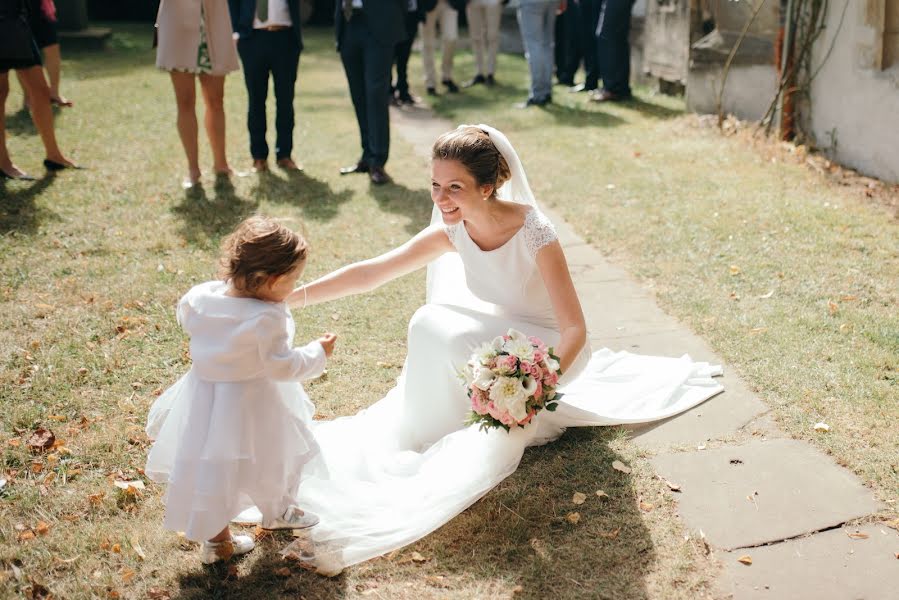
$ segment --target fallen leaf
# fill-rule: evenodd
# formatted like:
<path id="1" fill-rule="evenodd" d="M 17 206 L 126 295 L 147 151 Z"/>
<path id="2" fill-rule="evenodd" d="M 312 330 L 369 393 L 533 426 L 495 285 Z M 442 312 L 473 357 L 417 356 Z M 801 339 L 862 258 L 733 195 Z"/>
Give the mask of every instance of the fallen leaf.
<path id="1" fill-rule="evenodd" d="M 437 576 L 432 575 L 425 578 L 425 583 L 431 587 L 442 588 L 448 588 L 450 587 L 444 576 L 437 575 Z"/>
<path id="2" fill-rule="evenodd" d="M 129 541 L 135 553 L 140 560 L 145 560 L 146 556 L 136 536 L 132 536 Z"/>
<path id="3" fill-rule="evenodd" d="M 741 274 L 741 269 L 739 266 L 735 265 L 730 265 L 729 270 L 731 275 L 734 276 Z"/>
<path id="4" fill-rule="evenodd" d="M 105 492 L 99 492 L 97 493 L 88 495 L 87 497 L 90 505 L 97 506 L 101 504 L 103 499 L 105 496 Z"/>
<path id="5" fill-rule="evenodd" d="M 852 327 L 849 323 L 844 323 L 839 326 L 839 331 L 842 333 L 847 333 L 851 331 Z"/>
<path id="6" fill-rule="evenodd" d="M 616 470 L 623 473 L 628 474 L 632 472 L 632 469 L 620 461 L 616 460 L 612 462 L 612 467 Z"/>
<path id="7" fill-rule="evenodd" d="M 39 521 L 35 527 L 34 530 L 36 534 L 41 536 L 45 535 L 49 533 L 50 527 L 47 523 L 43 521 Z"/>
<path id="8" fill-rule="evenodd" d="M 847 532 L 848 537 L 852 538 L 853 539 L 868 539 L 869 535 L 866 533 L 857 530 L 853 532 Z"/>
<path id="9" fill-rule="evenodd" d="M 837 313 L 839 308 L 838 304 L 832 301 L 828 301 L 828 311 L 831 316 L 833 316 Z"/>
<path id="10" fill-rule="evenodd" d="M 41 427 L 35 430 L 31 435 L 26 442 L 26 446 L 33 452 L 41 452 L 52 448 L 56 440 L 55 436 L 52 431 Z"/>
<path id="11" fill-rule="evenodd" d="M 418 563 L 423 563 L 428 561 L 429 559 L 425 557 L 421 554 L 419 552 L 415 551 L 416 552 L 412 552 L 411 557 L 412 561 Z"/>
<path id="12" fill-rule="evenodd" d="M 532 538 L 529 542 L 530 546 L 541 559 L 546 560 L 550 560 L 550 555 L 543 541 L 537 538 Z"/>
<path id="13" fill-rule="evenodd" d="M 814 430 L 817 432 L 827 432 L 830 430 L 830 426 L 827 424 L 823 422 L 819 422 L 814 425 Z"/>
<path id="14" fill-rule="evenodd" d="M 706 449 L 706 445 L 705 444 L 701 444 L 697 446 L 697 450 L 699 450 L 701 451 Z"/>
<path id="15" fill-rule="evenodd" d="M 32 580 L 31 585 L 25 589 L 25 597 L 29 600 L 48 600 L 52 597 L 49 589 L 43 585 Z"/>
<path id="16" fill-rule="evenodd" d="M 275 574 L 280 577 L 290 577 L 292 573 L 290 569 L 287 567 L 282 567 L 280 568 L 275 570 Z"/>
<path id="17" fill-rule="evenodd" d="M 35 533 L 29 529 L 30 530 L 23 531 L 18 534 L 17 538 L 19 542 L 26 542 L 31 540 L 35 538 Z"/>
<path id="18" fill-rule="evenodd" d="M 334 313 L 331 315 L 331 319 L 335 321 L 337 321 L 341 318 L 340 317 L 339 313 Z"/>
<path id="19" fill-rule="evenodd" d="M 145 484 L 140 480 L 133 480 L 131 481 L 115 481 L 114 483 L 115 487 L 119 488 L 129 493 L 134 494 L 138 490 L 145 490 Z"/>
<path id="20" fill-rule="evenodd" d="M 768 292 L 762 295 L 757 296 L 758 299 L 768 299 L 772 297 L 774 293 L 773 289 Z"/>
<path id="21" fill-rule="evenodd" d="M 672 482 L 668 480 L 664 480 L 664 482 L 669 489 L 674 492 L 681 492 L 681 486 Z"/>
<path id="22" fill-rule="evenodd" d="M 132 569 L 126 567 L 122 572 L 121 577 L 122 575 L 122 580 L 126 585 L 130 585 L 137 573 Z"/>
<path id="23" fill-rule="evenodd" d="M 515 585 L 517 586 L 513 587 L 511 591 L 513 595 L 515 594 L 519 594 L 524 592 L 524 587 L 521 585 Z M 899 554 L 897 554 L 897 558 L 899 558 Z"/>
<path id="24" fill-rule="evenodd" d="M 118 543 L 114 543 L 116 544 L 113 544 L 110 550 L 114 553 L 121 553 L 121 545 Z"/>
<path id="25" fill-rule="evenodd" d="M 649 503 L 644 501 L 640 501 L 639 504 L 639 508 L 645 512 L 651 512 L 655 506 L 651 503 Z"/>
<path id="26" fill-rule="evenodd" d="M 600 531 L 596 532 L 598 536 L 603 538 L 612 540 L 617 538 L 622 528 L 619 527 L 611 531 L 605 532 Z"/>
<path id="27" fill-rule="evenodd" d="M 566 519 L 569 523 L 573 524 L 577 524 L 580 520 L 581 516 L 578 512 L 570 512 L 566 517 Z"/>
<path id="28" fill-rule="evenodd" d="M 580 492 L 574 492 L 572 499 L 572 504 L 579 505 L 584 503 L 586 499 L 587 495 Z"/>
<path id="29" fill-rule="evenodd" d="M 739 562 L 745 565 L 751 565 L 753 561 L 752 562 L 752 558 L 748 555 L 743 555 L 737 559 L 738 561 Z"/>
<path id="30" fill-rule="evenodd" d="M 147 591 L 147 598 L 151 600 L 171 600 L 171 593 L 166 590 L 153 587 Z"/>
<path id="31" fill-rule="evenodd" d="M 611 497 L 607 494 L 607 493 L 602 490 L 597 490 L 595 493 L 596 496 L 602 499 L 607 499 Z"/>
<path id="32" fill-rule="evenodd" d="M 11 439 L 7 441 L 7 444 L 11 447 L 17 447 L 21 445 L 21 441 L 18 439 Z"/>

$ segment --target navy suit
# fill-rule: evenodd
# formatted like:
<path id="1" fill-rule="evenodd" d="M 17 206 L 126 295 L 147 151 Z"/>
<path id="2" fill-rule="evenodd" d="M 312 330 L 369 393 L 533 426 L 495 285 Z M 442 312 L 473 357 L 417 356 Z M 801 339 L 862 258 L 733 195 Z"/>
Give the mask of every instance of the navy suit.
<path id="1" fill-rule="evenodd" d="M 335 17 L 337 45 L 345 71 L 360 132 L 362 151 L 360 163 L 367 167 L 383 167 L 387 160 L 389 152 L 389 105 L 391 72 L 395 45 L 406 38 L 405 20 L 407 11 L 407 0 L 363 0 L 361 8 L 354 9 L 351 18 L 347 20 L 342 9 L 342 0 L 336 0 Z"/>
<path id="2" fill-rule="evenodd" d="M 257 30 L 252 27 L 256 10 L 256 0 L 228 0 L 233 29 L 238 35 L 237 49 L 241 59 L 248 96 L 247 124 L 250 136 L 250 150 L 253 160 L 266 160 L 269 153 L 269 147 L 266 141 L 267 118 L 266 113 L 269 73 L 273 79 L 276 104 L 276 138 L 275 153 L 278 160 L 291 157 L 293 146 L 293 133 L 295 118 L 293 105 L 299 58 L 303 45 L 300 24 L 299 0 L 287 0 L 292 23 L 290 28 L 278 31 Z"/>

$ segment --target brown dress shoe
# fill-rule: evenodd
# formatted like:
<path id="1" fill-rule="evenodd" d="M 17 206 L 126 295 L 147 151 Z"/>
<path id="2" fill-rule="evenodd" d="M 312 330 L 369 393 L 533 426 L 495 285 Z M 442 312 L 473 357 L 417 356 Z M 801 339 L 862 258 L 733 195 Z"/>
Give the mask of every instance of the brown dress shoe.
<path id="1" fill-rule="evenodd" d="M 295 162 L 289 157 L 277 160 L 277 165 L 281 168 L 288 171 L 302 171 L 303 167 Z"/>
<path id="2" fill-rule="evenodd" d="M 605 102 L 617 102 L 629 100 L 632 96 L 628 95 L 623 95 L 614 93 L 604 89 L 596 91 L 590 98 L 591 101 L 600 103 Z"/>
<path id="3" fill-rule="evenodd" d="M 373 184 L 380 185 L 388 183 L 392 181 L 390 177 L 386 172 L 383 167 L 371 166 L 369 172 L 370 179 Z"/>
<path id="4" fill-rule="evenodd" d="M 340 168 L 340 174 L 344 175 L 356 173 L 369 173 L 369 168 L 367 164 L 360 160 L 359 162 L 354 165 L 349 166 Z"/>
<path id="5" fill-rule="evenodd" d="M 254 159 L 252 168 L 253 172 L 258 172 L 256 173 L 264 172 L 268 171 L 268 164 L 266 160 L 262 159 Z"/>

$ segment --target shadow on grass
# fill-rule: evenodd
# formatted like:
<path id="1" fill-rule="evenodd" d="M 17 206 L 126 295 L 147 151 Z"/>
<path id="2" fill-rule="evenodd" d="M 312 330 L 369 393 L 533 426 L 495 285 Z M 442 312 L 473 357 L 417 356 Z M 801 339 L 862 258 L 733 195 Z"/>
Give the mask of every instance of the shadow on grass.
<path id="1" fill-rule="evenodd" d="M 16 112 L 6 114 L 6 128 L 7 134 L 26 136 L 37 136 L 37 130 L 34 124 L 29 111 L 22 106 Z M 58 111 L 58 109 L 54 109 L 54 116 Z"/>
<path id="2" fill-rule="evenodd" d="M 237 599 L 258 600 L 276 598 L 297 598 L 336 599 L 346 597 L 346 577 L 327 578 L 304 571 L 298 566 L 284 561 L 278 552 L 288 543 L 287 538 L 268 536 L 258 541 L 252 555 L 256 560 L 249 574 L 236 577 L 230 573 L 228 564 L 219 563 L 205 567 L 201 570 L 181 575 L 179 579 L 180 589 L 179 598 L 187 600 L 214 600 Z M 286 566 L 291 574 L 285 577 L 286 571 L 282 571 Z"/>
<path id="3" fill-rule="evenodd" d="M 527 450 L 517 471 L 479 502 L 416 546 L 422 554 L 434 553 L 438 559 L 426 565 L 433 575 L 454 571 L 462 571 L 479 579 L 501 578 L 523 588 L 516 598 L 608 598 L 643 600 L 649 597 L 644 580 L 655 558 L 654 546 L 641 516 L 630 476 L 611 469 L 611 462 L 623 459 L 609 448 L 608 442 L 618 434 L 610 428 L 578 428 L 569 431 L 555 443 Z M 578 491 L 588 494 L 584 505 L 573 505 L 571 496 Z M 572 512 L 580 513 L 580 522 L 572 524 L 565 517 Z M 604 490 L 608 495 L 607 500 L 596 497 L 595 490 Z"/>
<path id="4" fill-rule="evenodd" d="M 47 172 L 44 176 L 21 189 L 11 190 L 7 189 L 12 185 L 19 186 L 22 182 L 12 183 L 5 179 L 0 179 L 0 194 L 3 198 L 0 202 L 0 235 L 15 232 L 21 234 L 34 234 L 39 228 L 41 223 L 48 219 L 59 220 L 58 215 L 47 209 L 38 207 L 35 203 L 35 198 L 45 191 L 55 180 L 55 174 Z"/>
<path id="5" fill-rule="evenodd" d="M 275 203 L 284 203 L 296 206 L 301 210 L 305 218 L 315 221 L 329 221 L 337 217 L 340 205 L 352 199 L 352 193 L 349 189 L 336 193 L 327 182 L 312 177 L 301 171 L 287 171 L 282 175 L 275 171 L 267 171 L 259 175 L 257 184 L 251 193 L 256 203 L 265 200 Z"/>
<path id="6" fill-rule="evenodd" d="M 186 190 L 182 202 L 170 209 L 183 221 L 178 233 L 189 243 L 195 246 L 208 247 L 210 243 L 216 243 L 219 238 L 228 233 L 242 220 L 253 213 L 258 207 L 258 202 L 247 200 L 238 196 L 231 182 L 226 179 L 216 180 L 212 199 L 208 195 L 202 185 Z"/>
<path id="7" fill-rule="evenodd" d="M 405 227 L 406 231 L 412 236 L 429 225 L 433 205 L 430 198 L 430 192 L 426 189 L 417 189 L 413 190 L 395 183 L 387 185 L 370 185 L 370 192 L 381 210 L 390 213 L 406 216 L 409 220 Z"/>

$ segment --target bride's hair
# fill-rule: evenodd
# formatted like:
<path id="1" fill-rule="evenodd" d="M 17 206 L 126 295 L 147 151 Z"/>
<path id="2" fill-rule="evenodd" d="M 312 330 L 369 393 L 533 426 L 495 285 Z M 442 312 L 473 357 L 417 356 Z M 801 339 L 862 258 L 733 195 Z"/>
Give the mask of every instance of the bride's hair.
<path id="1" fill-rule="evenodd" d="M 220 261 L 220 278 L 229 282 L 238 291 L 254 297 L 258 291 L 270 278 L 290 273 L 306 260 L 307 244 L 302 236 L 268 217 L 256 215 L 246 219 L 229 235 L 222 241 L 222 255 Z"/>
<path id="2" fill-rule="evenodd" d="M 456 129 L 443 134 L 435 141 L 432 151 L 432 160 L 455 160 L 462 164 L 465 168 L 474 178 L 478 185 L 493 185 L 493 192 L 491 197 L 496 197 L 496 192 L 511 176 L 511 170 L 505 158 L 496 147 L 488 134 L 480 128 L 473 126 L 461 126 Z"/>

